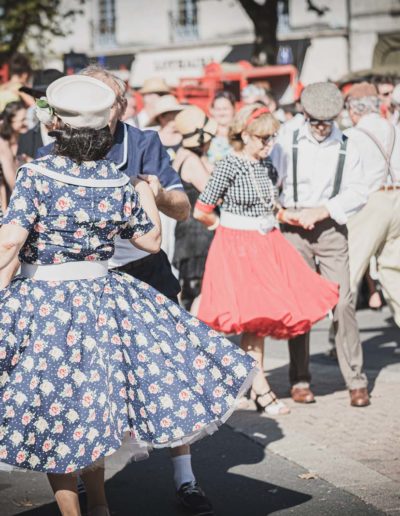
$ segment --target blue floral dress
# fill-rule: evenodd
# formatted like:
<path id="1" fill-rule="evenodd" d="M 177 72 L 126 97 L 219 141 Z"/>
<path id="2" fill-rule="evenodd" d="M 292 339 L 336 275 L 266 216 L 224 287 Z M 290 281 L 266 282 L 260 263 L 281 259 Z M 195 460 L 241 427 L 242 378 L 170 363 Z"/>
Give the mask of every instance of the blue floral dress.
<path id="1" fill-rule="evenodd" d="M 19 467 L 43 472 L 66 473 L 81 469 L 118 449 L 124 436 L 129 431 L 133 443 L 145 448 L 171 446 L 189 443 L 215 430 L 232 412 L 235 399 L 248 387 L 254 364 L 241 350 L 148 285 L 122 273 L 110 271 L 106 276 L 94 279 L 46 281 L 18 276 L 0 294 L 0 461 Z M 105 261 L 113 255 L 115 235 L 134 240 L 154 226 L 141 207 L 136 191 L 130 183 L 116 187 L 87 187 L 91 181 L 120 181 L 123 174 L 109 161 L 85 162 L 79 165 L 61 156 L 48 156 L 22 167 L 3 223 L 20 225 L 30 233 L 20 253 L 20 261 L 32 264 L 54 264 L 72 261 Z"/>

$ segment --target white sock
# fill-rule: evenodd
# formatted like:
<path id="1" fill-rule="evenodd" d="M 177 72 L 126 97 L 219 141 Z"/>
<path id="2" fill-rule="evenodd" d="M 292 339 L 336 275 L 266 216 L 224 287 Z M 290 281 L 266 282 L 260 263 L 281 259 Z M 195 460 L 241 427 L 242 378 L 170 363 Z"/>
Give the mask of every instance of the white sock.
<path id="1" fill-rule="evenodd" d="M 195 481 L 195 477 L 192 470 L 191 461 L 191 454 L 179 455 L 181 456 L 172 457 L 172 461 L 174 469 L 174 481 L 177 489 L 181 488 L 181 485 L 188 482 Z"/>

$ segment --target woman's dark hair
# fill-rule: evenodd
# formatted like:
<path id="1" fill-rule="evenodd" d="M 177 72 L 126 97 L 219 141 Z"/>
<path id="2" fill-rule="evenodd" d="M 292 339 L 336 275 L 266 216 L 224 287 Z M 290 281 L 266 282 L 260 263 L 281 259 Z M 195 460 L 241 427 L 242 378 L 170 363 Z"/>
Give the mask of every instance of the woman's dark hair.
<path id="1" fill-rule="evenodd" d="M 56 138 L 54 150 L 55 154 L 67 157 L 79 164 L 83 161 L 96 161 L 104 158 L 113 145 L 113 137 L 108 126 L 99 130 L 88 128 L 75 129 L 63 123 L 59 129 L 48 133 Z"/>
<path id="2" fill-rule="evenodd" d="M 3 110 L 0 115 L 0 137 L 7 141 L 11 138 L 13 130 L 12 129 L 12 123 L 13 119 L 19 110 L 26 109 L 24 104 L 19 101 L 14 101 L 8 103 Z"/>
<path id="3" fill-rule="evenodd" d="M 211 107 L 213 107 L 217 99 L 223 98 L 229 101 L 234 109 L 236 105 L 236 100 L 234 95 L 229 91 L 224 91 L 223 90 L 216 92 L 216 93 L 211 104 Z"/>

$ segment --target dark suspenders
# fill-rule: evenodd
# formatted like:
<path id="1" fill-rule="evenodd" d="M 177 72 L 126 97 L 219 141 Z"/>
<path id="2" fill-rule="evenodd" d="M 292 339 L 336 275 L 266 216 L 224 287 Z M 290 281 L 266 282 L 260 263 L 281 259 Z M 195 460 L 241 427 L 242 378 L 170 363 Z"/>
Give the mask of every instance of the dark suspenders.
<path id="1" fill-rule="evenodd" d="M 298 151 L 298 139 L 299 129 L 298 129 L 293 132 L 292 152 L 293 158 L 292 162 L 293 172 L 293 194 L 294 204 L 296 208 L 297 206 L 298 198 L 297 177 L 297 173 Z"/>
<path id="2" fill-rule="evenodd" d="M 347 136 L 343 135 L 339 151 L 339 156 L 335 176 L 333 190 L 330 198 L 335 197 L 339 193 L 341 185 L 342 180 L 347 148 L 348 138 Z M 293 132 L 292 149 L 293 177 L 293 196 L 295 207 L 296 207 L 298 200 L 298 184 L 297 173 L 298 151 L 298 141 L 299 129 Z"/>
<path id="3" fill-rule="evenodd" d="M 330 198 L 335 197 L 339 193 L 341 185 L 346 155 L 346 152 L 348 140 L 347 136 L 343 135 L 339 151 L 339 157 L 335 177 L 334 183 L 334 187 Z"/>

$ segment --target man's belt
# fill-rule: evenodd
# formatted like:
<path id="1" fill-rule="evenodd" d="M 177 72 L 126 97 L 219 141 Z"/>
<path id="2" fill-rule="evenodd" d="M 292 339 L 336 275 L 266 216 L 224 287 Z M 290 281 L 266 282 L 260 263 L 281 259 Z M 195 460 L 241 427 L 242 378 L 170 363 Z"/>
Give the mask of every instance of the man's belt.
<path id="1" fill-rule="evenodd" d="M 385 185 L 380 188 L 379 191 L 387 191 L 400 190 L 400 185 Z"/>

